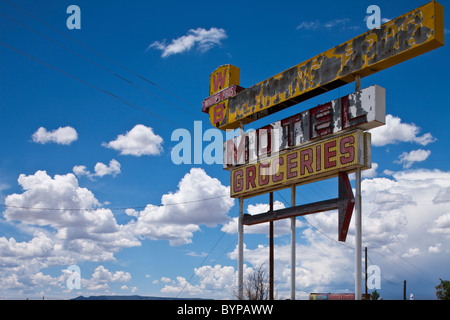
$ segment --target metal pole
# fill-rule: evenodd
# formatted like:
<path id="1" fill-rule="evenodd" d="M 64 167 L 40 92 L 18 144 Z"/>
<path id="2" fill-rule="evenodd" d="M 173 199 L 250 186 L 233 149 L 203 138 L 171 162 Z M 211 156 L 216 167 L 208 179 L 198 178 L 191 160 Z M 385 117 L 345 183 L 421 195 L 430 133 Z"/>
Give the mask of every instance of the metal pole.
<path id="1" fill-rule="evenodd" d="M 403 291 L 403 300 L 406 300 L 406 280 L 404 280 Z"/>
<path id="2" fill-rule="evenodd" d="M 273 240 L 274 236 L 273 221 L 270 221 L 269 224 L 270 241 L 269 250 L 269 300 L 273 300 L 274 298 L 274 244 Z M 270 192 L 270 211 L 273 211 L 273 192 Z"/>
<path id="3" fill-rule="evenodd" d="M 238 298 L 239 300 L 243 300 L 243 238 L 244 234 L 243 225 L 243 199 L 241 196 L 239 199 L 239 208 L 238 229 Z"/>
<path id="4" fill-rule="evenodd" d="M 295 300 L 295 290 L 296 268 L 296 217 L 292 217 L 291 220 L 291 300 Z M 295 185 L 291 187 L 291 207 L 295 207 L 296 205 L 296 189 Z"/>
<path id="5" fill-rule="evenodd" d="M 361 225 L 362 221 L 361 216 L 362 216 L 361 211 L 361 169 L 357 167 L 356 174 L 356 193 L 355 214 L 356 212 L 355 221 L 355 300 L 361 300 L 362 280 L 362 229 Z"/>

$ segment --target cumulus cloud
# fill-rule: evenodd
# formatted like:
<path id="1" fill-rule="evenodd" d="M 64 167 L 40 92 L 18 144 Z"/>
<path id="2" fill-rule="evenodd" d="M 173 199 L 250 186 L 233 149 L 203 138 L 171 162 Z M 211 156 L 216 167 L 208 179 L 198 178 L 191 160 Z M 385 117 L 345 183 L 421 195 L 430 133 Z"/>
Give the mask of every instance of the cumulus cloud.
<path id="1" fill-rule="evenodd" d="M 396 144 L 400 142 L 404 142 L 417 143 L 424 146 L 437 140 L 429 133 L 419 136 L 420 128 L 414 124 L 403 123 L 400 118 L 387 114 L 386 117 L 386 125 L 369 130 L 372 134 L 372 144 L 375 146 L 384 146 L 390 144 Z"/>
<path id="2" fill-rule="evenodd" d="M 424 161 L 428 158 L 432 151 L 428 150 L 418 149 L 419 150 L 414 150 L 410 152 L 405 152 L 400 155 L 398 161 L 394 161 L 397 163 L 402 164 L 404 168 L 410 168 L 414 162 L 420 162 Z"/>
<path id="3" fill-rule="evenodd" d="M 168 239 L 171 245 L 178 245 L 190 243 L 194 232 L 200 230 L 199 224 L 210 226 L 214 226 L 220 223 L 226 223 L 229 219 L 227 213 L 234 204 L 234 200 L 229 197 L 229 187 L 223 186 L 218 179 L 209 177 L 203 169 L 196 168 L 192 168 L 181 180 L 178 185 L 178 190 L 174 193 L 164 194 L 161 199 L 161 205 L 157 206 L 150 204 L 143 210 L 139 212 L 132 210 L 127 210 L 127 214 L 131 216 L 137 217 L 136 226 L 136 234 L 155 240 L 160 239 Z"/>
<path id="4" fill-rule="evenodd" d="M 120 163 L 116 160 L 112 159 L 109 164 L 110 165 L 106 165 L 100 162 L 97 163 L 94 168 L 95 173 L 91 173 L 84 165 L 78 165 L 74 166 L 72 171 L 77 177 L 86 176 L 92 179 L 94 177 L 102 177 L 106 175 L 111 175 L 114 177 L 119 174 L 121 173 L 121 167 Z"/>
<path id="5" fill-rule="evenodd" d="M 123 155 L 132 155 L 136 156 L 149 155 L 158 155 L 163 151 L 162 146 L 163 140 L 160 136 L 155 134 L 152 128 L 144 126 L 145 125 L 138 124 L 125 134 L 118 135 L 116 139 L 107 143 L 102 143 L 103 146 L 119 151 Z"/>
<path id="6" fill-rule="evenodd" d="M 52 131 L 47 131 L 47 129 L 41 126 L 32 136 L 32 141 L 36 143 L 46 144 L 51 142 L 64 145 L 68 145 L 77 140 L 78 139 L 78 135 L 75 129 L 69 126 L 61 127 Z"/>
<path id="7" fill-rule="evenodd" d="M 198 48 L 202 52 L 208 51 L 208 50 L 217 45 L 221 45 L 221 41 L 227 38 L 225 30 L 220 28 L 215 28 L 213 27 L 208 30 L 203 28 L 191 29 L 187 32 L 187 34 L 178 38 L 174 39 L 168 44 L 165 40 L 161 42 L 160 41 L 156 41 L 149 45 L 147 49 L 154 48 L 158 49 L 162 51 L 162 57 L 167 57 L 171 55 L 182 53 L 190 50 L 194 48 Z"/>

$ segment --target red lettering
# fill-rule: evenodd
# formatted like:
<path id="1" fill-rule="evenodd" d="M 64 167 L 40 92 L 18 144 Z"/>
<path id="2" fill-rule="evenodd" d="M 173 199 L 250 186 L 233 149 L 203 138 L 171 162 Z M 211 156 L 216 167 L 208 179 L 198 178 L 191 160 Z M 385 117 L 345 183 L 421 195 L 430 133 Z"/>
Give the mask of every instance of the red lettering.
<path id="1" fill-rule="evenodd" d="M 256 188 L 255 177 L 256 179 L 256 167 L 257 166 L 253 165 L 246 168 L 246 190 L 250 190 L 250 184 L 252 188 Z"/>
<path id="2" fill-rule="evenodd" d="M 243 189 L 242 176 L 243 178 L 243 169 L 240 169 L 233 172 L 233 189 L 234 193 L 241 192 Z"/>
<path id="3" fill-rule="evenodd" d="M 213 80 L 214 92 L 216 92 L 224 88 L 226 76 L 228 69 L 227 67 L 222 73 L 219 72 L 213 75 Z"/>
<path id="4" fill-rule="evenodd" d="M 326 169 L 337 166 L 336 165 L 336 160 L 330 161 L 330 158 L 337 156 L 336 155 L 336 150 L 329 150 L 336 147 L 336 141 L 334 140 L 332 141 L 325 143 L 324 148 L 324 168 Z"/>
<path id="5" fill-rule="evenodd" d="M 297 161 L 293 161 L 297 156 L 297 152 L 294 153 L 290 154 L 289 153 L 286 157 L 287 162 L 286 167 L 287 175 L 287 179 L 293 178 L 297 177 L 297 171 L 293 171 L 291 170 L 297 167 Z"/>
<path id="6" fill-rule="evenodd" d="M 345 164 L 350 163 L 354 161 L 355 154 L 354 145 L 353 147 L 354 141 L 354 136 L 350 136 L 343 138 L 340 143 L 340 151 L 342 155 L 340 158 L 340 162 L 341 164 Z M 344 156 L 344 154 L 348 154 L 348 156 Z M 348 147 L 347 144 L 351 144 Z"/>
<path id="7" fill-rule="evenodd" d="M 313 150 L 310 148 L 303 150 L 300 153 L 300 175 L 304 175 L 305 173 L 305 168 L 307 169 L 308 173 L 312 173 L 313 171 L 312 167 L 311 166 L 313 159 Z"/>

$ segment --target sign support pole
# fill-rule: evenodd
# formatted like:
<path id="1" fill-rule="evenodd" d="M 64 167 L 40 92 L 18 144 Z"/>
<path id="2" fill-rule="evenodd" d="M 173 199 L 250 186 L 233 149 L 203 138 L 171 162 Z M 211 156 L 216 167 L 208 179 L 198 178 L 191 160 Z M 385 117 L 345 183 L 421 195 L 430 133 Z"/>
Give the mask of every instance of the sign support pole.
<path id="1" fill-rule="evenodd" d="M 295 300 L 295 290 L 296 268 L 296 217 L 292 217 L 291 220 L 291 300 Z M 296 205 L 296 189 L 295 185 L 291 187 L 291 207 L 295 207 Z"/>
<path id="2" fill-rule="evenodd" d="M 355 186 L 356 190 L 355 195 L 355 245 L 355 300 L 361 300 L 362 298 L 362 238 L 362 221 L 361 188 L 361 168 L 356 168 Z M 355 75 L 355 91 L 357 92 L 361 90 L 361 79 L 360 75 Z"/>

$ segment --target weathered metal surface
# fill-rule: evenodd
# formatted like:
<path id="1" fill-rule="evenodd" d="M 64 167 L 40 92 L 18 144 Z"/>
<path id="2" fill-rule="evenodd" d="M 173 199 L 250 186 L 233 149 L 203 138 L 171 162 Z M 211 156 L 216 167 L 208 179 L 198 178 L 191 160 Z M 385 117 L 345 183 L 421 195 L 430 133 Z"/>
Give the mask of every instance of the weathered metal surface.
<path id="1" fill-rule="evenodd" d="M 338 238 L 340 242 L 345 242 L 354 206 L 354 198 L 350 183 L 347 174 L 343 172 L 339 172 L 339 198 L 322 201 L 273 211 L 271 210 L 265 213 L 254 215 L 244 215 L 243 224 L 246 225 L 253 225 L 292 217 L 296 217 L 310 214 L 338 209 Z"/>
<path id="2" fill-rule="evenodd" d="M 246 124 L 306 100 L 327 91 L 354 81 L 355 74 L 364 77 L 395 65 L 444 45 L 444 9 L 437 1 L 433 1 L 384 24 L 378 29 L 373 29 L 357 37 L 331 49 L 253 86 L 228 99 L 220 108 L 210 108 L 210 121 L 220 119 L 220 121 L 212 122 L 212 125 L 222 130 L 239 128 L 240 122 Z M 218 88 L 218 76 L 217 75 L 214 82 Z M 211 112 L 215 112 L 215 117 L 211 116 Z"/>
<path id="3" fill-rule="evenodd" d="M 314 139 L 323 138 L 328 135 L 351 129 L 359 129 L 368 130 L 385 124 L 386 107 L 385 102 L 385 89 L 375 85 L 357 92 L 305 111 L 255 130 L 249 132 L 224 142 L 223 149 L 223 168 L 229 170 L 236 167 L 259 161 L 282 151 L 300 146 Z"/>
<path id="4" fill-rule="evenodd" d="M 352 172 L 357 168 L 367 169 L 371 167 L 370 152 L 370 133 L 364 133 L 361 129 L 351 132 L 291 150 L 285 151 L 276 156 L 257 163 L 239 167 L 231 170 L 231 197 L 248 197 L 285 188 L 289 186 L 302 184 L 337 176 L 339 172 Z"/>
<path id="5" fill-rule="evenodd" d="M 237 67 L 229 64 L 218 67 L 210 76 L 210 89 L 209 91 L 211 96 L 217 93 L 222 90 L 231 86 L 240 84 L 240 69 Z"/>

